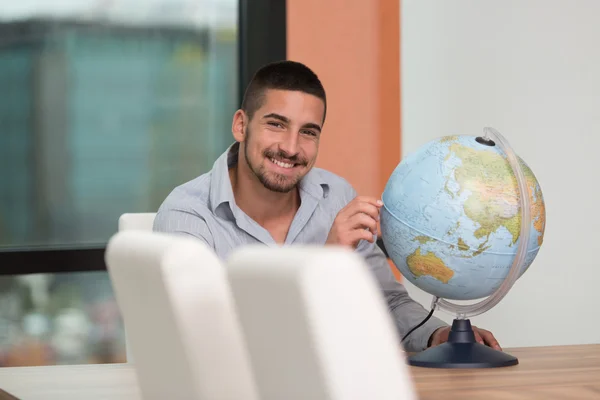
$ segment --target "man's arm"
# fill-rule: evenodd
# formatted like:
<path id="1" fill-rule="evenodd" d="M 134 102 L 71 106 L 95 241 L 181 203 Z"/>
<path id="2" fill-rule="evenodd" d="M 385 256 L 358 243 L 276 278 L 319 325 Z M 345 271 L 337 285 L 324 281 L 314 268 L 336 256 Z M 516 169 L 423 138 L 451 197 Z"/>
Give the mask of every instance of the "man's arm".
<path id="1" fill-rule="evenodd" d="M 370 269 L 373 273 L 387 302 L 398 332 L 401 338 L 427 317 L 428 311 L 422 306 L 411 298 L 403 285 L 397 281 L 391 270 L 386 257 L 373 239 L 376 231 L 380 208 L 383 204 L 374 197 L 358 196 L 354 188 L 347 181 L 341 180 L 340 195 L 342 199 L 343 208 L 338 211 L 327 239 L 329 243 L 351 246 L 365 259 Z M 403 344 L 406 351 L 421 351 L 427 348 L 430 337 L 437 329 L 449 326 L 439 319 L 432 316 L 425 324 L 411 334 Z"/>
<path id="2" fill-rule="evenodd" d="M 356 250 L 363 256 L 377 280 L 382 290 L 401 338 L 411 329 L 427 317 L 428 312 L 422 305 L 412 299 L 403 285 L 397 281 L 390 268 L 386 257 L 381 249 L 374 243 L 362 240 Z M 406 351 L 422 351 L 428 347 L 428 342 L 432 334 L 439 328 L 449 326 L 443 321 L 433 316 L 425 324 L 413 332 L 407 339 L 404 345 Z"/>
<path id="3" fill-rule="evenodd" d="M 154 220 L 153 231 L 158 232 L 177 234 L 192 236 L 205 242 L 210 248 L 214 249 L 214 244 L 213 237 L 204 218 L 197 214 L 183 209 L 171 208 L 160 208 Z"/>

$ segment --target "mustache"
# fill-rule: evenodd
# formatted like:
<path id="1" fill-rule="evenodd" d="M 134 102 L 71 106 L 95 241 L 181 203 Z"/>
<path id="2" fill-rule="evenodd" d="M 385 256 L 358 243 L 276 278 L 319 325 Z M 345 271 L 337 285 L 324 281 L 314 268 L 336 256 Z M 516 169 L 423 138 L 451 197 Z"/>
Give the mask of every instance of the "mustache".
<path id="1" fill-rule="evenodd" d="M 306 159 L 298 155 L 299 154 L 291 155 L 281 150 L 279 151 L 265 150 L 263 154 L 265 157 L 278 159 L 287 162 L 299 165 L 306 166 L 308 162 Z"/>

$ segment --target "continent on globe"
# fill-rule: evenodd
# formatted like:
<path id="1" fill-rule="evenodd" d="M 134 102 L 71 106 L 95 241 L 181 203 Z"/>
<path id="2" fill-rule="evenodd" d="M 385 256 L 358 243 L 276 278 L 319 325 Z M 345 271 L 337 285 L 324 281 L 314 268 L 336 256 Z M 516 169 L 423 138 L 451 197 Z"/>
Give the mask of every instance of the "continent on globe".
<path id="1" fill-rule="evenodd" d="M 463 251 L 469 251 L 470 249 L 470 247 L 465 243 L 463 239 L 459 237 L 458 240 L 458 248 Z"/>
<path id="2" fill-rule="evenodd" d="M 406 157 L 395 169 L 388 181 L 382 197 L 384 204 L 381 214 L 382 238 L 391 259 L 398 269 L 409 281 L 428 293 L 448 299 L 469 300 L 485 297 L 493 293 L 508 274 L 520 243 L 522 215 L 518 182 L 509 162 L 499 146 L 477 142 L 475 136 L 447 136 L 431 141 Z M 523 274 L 535 259 L 543 242 L 545 227 L 545 205 L 541 188 L 533 172 L 523 160 L 517 158 L 525 179 L 530 206 L 529 237 L 524 264 L 519 275 Z"/>
<path id="3" fill-rule="evenodd" d="M 414 238 L 416 239 L 415 240 L 419 241 L 419 243 L 424 244 L 432 240 L 432 238 L 425 236 L 418 236 Z"/>
<path id="4" fill-rule="evenodd" d="M 415 252 L 407 257 L 407 265 L 411 272 L 417 277 L 423 276 L 425 275 L 433 277 L 443 283 L 448 283 L 454 274 L 454 271 L 447 267 L 441 259 L 429 252 L 422 254 L 419 247 Z"/>
<path id="5" fill-rule="evenodd" d="M 464 209 L 467 216 L 479 223 L 481 227 L 474 232 L 476 238 L 488 237 L 501 226 L 505 227 L 512 235 L 513 245 L 519 237 L 521 216 L 519 208 L 519 198 L 516 178 L 504 157 L 500 154 L 483 150 L 476 150 L 465 146 L 458 142 L 453 142 L 450 146 L 448 157 L 453 154 L 463 162 L 454 170 L 454 178 L 461 188 L 459 194 L 467 190 L 473 194 L 464 202 Z M 545 218 L 540 218 L 544 207 L 540 197 L 541 191 L 532 171 L 523 161 L 519 159 L 521 167 L 528 182 L 529 195 L 533 210 L 534 227 L 541 234 L 537 239 L 540 246 L 543 240 L 543 226 Z M 532 193 L 532 188 L 536 188 L 537 193 Z"/>

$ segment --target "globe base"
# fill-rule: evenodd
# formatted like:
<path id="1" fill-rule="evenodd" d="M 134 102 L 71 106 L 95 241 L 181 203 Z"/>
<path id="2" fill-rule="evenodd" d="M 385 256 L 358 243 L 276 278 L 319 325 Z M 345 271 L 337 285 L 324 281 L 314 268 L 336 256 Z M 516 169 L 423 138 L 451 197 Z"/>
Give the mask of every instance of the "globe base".
<path id="1" fill-rule="evenodd" d="M 414 366 L 432 368 L 489 368 L 513 366 L 518 364 L 518 359 L 511 355 L 476 342 L 474 333 L 472 329 L 470 321 L 467 319 L 460 320 L 456 318 L 453 322 L 449 337 L 447 342 L 416 354 L 408 358 L 408 364 Z"/>

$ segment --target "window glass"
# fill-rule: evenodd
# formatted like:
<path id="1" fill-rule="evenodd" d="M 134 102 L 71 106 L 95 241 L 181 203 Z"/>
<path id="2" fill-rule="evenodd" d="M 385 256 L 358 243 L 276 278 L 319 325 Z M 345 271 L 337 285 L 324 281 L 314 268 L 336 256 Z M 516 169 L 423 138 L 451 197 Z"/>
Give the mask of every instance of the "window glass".
<path id="1" fill-rule="evenodd" d="M 0 6 L 0 245 L 0 250 L 55 248 L 73 249 L 103 246 L 116 231 L 119 215 L 128 212 L 154 212 L 173 188 L 209 170 L 215 160 L 231 142 L 231 117 L 238 104 L 237 0 L 127 0 L 106 2 L 82 0 L 29 0 L 25 2 L 3 2 Z M 122 324 L 106 272 L 0 276 L 0 365 L 29 365 L 108 362 L 124 360 L 124 341 Z"/>

